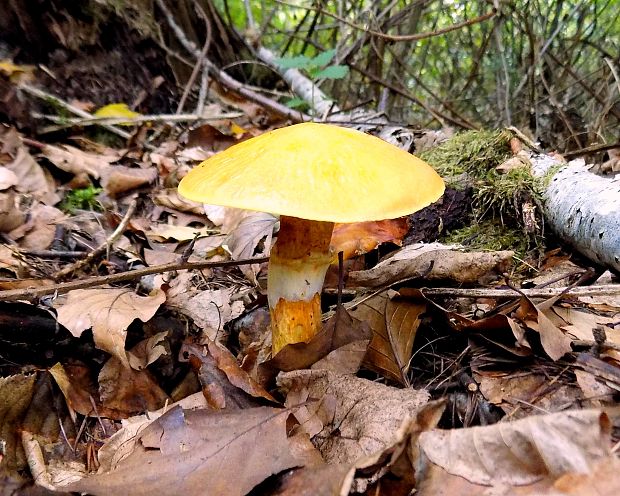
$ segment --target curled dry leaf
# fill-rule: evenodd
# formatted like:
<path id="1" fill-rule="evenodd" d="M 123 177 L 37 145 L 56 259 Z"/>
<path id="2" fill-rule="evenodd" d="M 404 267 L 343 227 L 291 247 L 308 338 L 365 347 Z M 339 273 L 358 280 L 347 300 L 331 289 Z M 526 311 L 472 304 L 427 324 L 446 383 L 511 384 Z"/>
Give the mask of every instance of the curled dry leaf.
<path id="1" fill-rule="evenodd" d="M 365 301 L 351 311 L 352 315 L 362 321 L 367 322 L 373 332 L 372 340 L 364 361 L 364 365 L 388 378 L 408 386 L 407 374 L 416 332 L 421 322 L 421 316 L 425 313 L 427 306 L 424 299 L 402 298 L 396 291 L 388 291 Z"/>
<path id="2" fill-rule="evenodd" d="M 162 496 L 220 494 L 235 496 L 245 495 L 266 478 L 289 468 L 302 465 L 304 461 L 296 457 L 286 432 L 288 410 L 262 407 L 224 413 L 203 410 L 184 411 L 177 406 L 153 422 L 140 433 L 133 452 L 119 462 L 110 471 L 91 476 L 62 489 L 87 492 L 94 495 L 122 494 L 128 496 L 149 496 L 157 494 Z"/>
<path id="3" fill-rule="evenodd" d="M 232 259 L 237 260 L 265 256 L 269 254 L 271 248 L 272 242 L 273 231 L 277 221 L 277 218 L 270 214 L 261 212 L 251 212 L 242 219 L 234 230 L 231 232 L 226 241 L 231 252 Z M 260 264 L 252 264 L 238 267 L 243 273 L 252 283 L 257 284 L 256 276 L 260 268 Z"/>
<path id="4" fill-rule="evenodd" d="M 405 217 L 397 219 L 343 224 L 336 224 L 332 236 L 331 245 L 335 253 L 342 251 L 344 260 L 367 253 L 378 247 L 382 243 L 391 242 L 400 246 L 402 243 L 402 239 L 406 234 L 409 228 L 408 219 Z"/>
<path id="5" fill-rule="evenodd" d="M 43 250 L 49 248 L 55 239 L 57 225 L 66 219 L 66 215 L 57 208 L 42 204 L 37 204 L 30 208 L 28 219 L 25 223 L 10 232 L 9 235 L 12 239 L 17 240 L 22 248 L 37 250 Z"/>
<path id="6" fill-rule="evenodd" d="M 74 175 L 86 174 L 96 179 L 100 178 L 102 174 L 110 168 L 112 163 L 120 159 L 120 155 L 110 151 L 106 154 L 86 152 L 74 147 L 67 145 L 60 146 L 46 145 L 43 149 L 43 153 L 55 166 L 64 171 Z"/>
<path id="7" fill-rule="evenodd" d="M 548 310 L 554 299 L 535 305 L 528 297 L 521 297 L 519 308 L 515 312 L 515 317 L 521 321 L 527 327 L 537 332 L 540 336 L 541 343 L 548 356 L 553 360 L 558 360 L 567 353 L 572 352 L 571 343 L 571 338 L 554 324 L 544 312 Z"/>
<path id="8" fill-rule="evenodd" d="M 182 212 L 186 212 L 198 215 L 204 215 L 204 209 L 202 204 L 182 198 L 178 193 L 178 188 L 169 188 L 154 192 L 153 199 L 155 203 L 161 206 L 177 210 Z"/>
<path id="9" fill-rule="evenodd" d="M 159 289 L 147 296 L 141 296 L 128 289 L 104 288 L 101 289 L 82 289 L 70 291 L 65 302 L 56 304 L 58 315 L 58 321 L 68 329 L 75 337 L 79 337 L 84 330 L 92 327 L 94 340 L 97 347 L 119 358 L 124 365 L 130 367 L 125 347 L 126 329 L 136 318 L 145 322 L 151 319 L 160 306 L 166 299 L 165 293 Z"/>
<path id="10" fill-rule="evenodd" d="M 56 192 L 56 186 L 54 181 L 49 172 L 43 169 L 30 154 L 25 146 L 21 145 L 17 148 L 15 157 L 13 161 L 5 165 L 6 169 L 14 173 L 18 180 L 16 187 L 17 191 L 31 195 L 36 199 L 47 205 L 54 205 L 61 199 Z"/>
<path id="11" fill-rule="evenodd" d="M 135 168 L 119 165 L 117 165 L 101 170 L 101 184 L 108 195 L 114 198 L 121 194 L 146 185 L 154 181 L 157 177 L 157 170 L 154 168 L 145 169 Z"/>
<path id="12" fill-rule="evenodd" d="M 13 191 L 0 192 L 0 232 L 7 233 L 23 225 L 26 220 L 27 215 L 25 210 L 21 208 L 21 200 L 19 195 Z"/>
<path id="13" fill-rule="evenodd" d="M 488 279 L 496 277 L 507 269 L 512 260 L 513 252 L 509 251 L 487 252 L 465 252 L 454 246 L 437 243 L 417 244 L 406 246 L 387 259 L 381 262 L 371 269 L 363 271 L 350 272 L 347 286 L 378 287 L 386 286 L 402 280 L 416 278 L 423 278 L 427 280 L 449 280 L 463 284 L 476 284 Z"/>
<path id="14" fill-rule="evenodd" d="M 543 479 L 554 480 L 567 472 L 590 473 L 596 461 L 609 456 L 610 433 L 611 425 L 606 415 L 597 410 L 582 410 L 527 417 L 513 422 L 504 422 L 489 426 L 473 427 L 455 430 L 438 430 L 426 432 L 420 436 L 419 445 L 424 461 L 421 465 L 427 467 L 429 472 L 419 476 L 424 479 L 420 490 L 421 494 L 435 494 L 441 488 L 449 487 L 455 477 L 465 479 L 460 481 L 461 490 L 449 494 L 483 494 L 477 486 L 520 486 L 533 484 Z"/>
<path id="15" fill-rule="evenodd" d="M 260 405 L 254 400 L 260 398 L 276 403 L 276 401 L 265 389 L 240 367 L 235 358 L 228 350 L 217 343 L 207 338 L 204 346 L 189 344 L 182 345 L 181 355 L 188 356 L 190 363 L 194 366 L 206 397 L 210 406 L 215 409 L 236 409 Z"/>

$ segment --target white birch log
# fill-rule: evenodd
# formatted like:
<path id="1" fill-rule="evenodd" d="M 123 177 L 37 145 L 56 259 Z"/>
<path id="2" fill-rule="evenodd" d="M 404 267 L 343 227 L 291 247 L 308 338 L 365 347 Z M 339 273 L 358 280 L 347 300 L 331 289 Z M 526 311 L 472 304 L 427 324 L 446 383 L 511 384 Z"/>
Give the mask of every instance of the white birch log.
<path id="1" fill-rule="evenodd" d="M 583 160 L 579 159 L 571 162 L 554 174 L 544 193 L 544 212 L 546 220 L 554 232 L 563 240 L 570 244 L 581 253 L 595 262 L 620 272 L 620 174 L 614 178 L 607 178 L 591 173 Z M 551 168 L 559 164 L 550 156 L 532 157 L 533 171 L 536 176 L 542 176 Z"/>

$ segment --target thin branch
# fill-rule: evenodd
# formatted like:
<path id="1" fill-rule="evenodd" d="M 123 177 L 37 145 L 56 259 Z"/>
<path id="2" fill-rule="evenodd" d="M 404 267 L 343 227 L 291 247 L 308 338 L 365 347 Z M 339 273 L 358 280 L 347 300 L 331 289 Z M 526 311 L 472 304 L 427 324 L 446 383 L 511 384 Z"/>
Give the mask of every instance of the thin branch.
<path id="1" fill-rule="evenodd" d="M 74 114 L 87 119 L 94 119 L 93 115 L 78 108 L 72 105 L 58 97 L 49 93 L 34 87 L 26 83 L 23 83 L 18 87 L 23 91 L 42 100 L 50 102 L 67 110 Z M 131 139 L 131 134 L 110 124 L 102 124 L 102 127 L 119 136 L 125 139 Z M 126 122 L 127 118 L 121 121 Z"/>
<path id="2" fill-rule="evenodd" d="M 168 272 L 183 270 L 199 270 L 207 268 L 235 266 L 267 262 L 269 257 L 263 257 L 261 258 L 244 259 L 234 261 L 212 262 L 204 261 L 196 262 L 182 261 L 159 265 L 103 276 L 97 276 L 69 282 L 56 284 L 43 287 L 0 291 L 0 301 L 32 300 L 46 295 L 57 294 L 63 294 L 76 289 L 81 289 L 134 280 L 144 276 Z"/>
<path id="3" fill-rule="evenodd" d="M 398 42 L 405 41 L 416 41 L 442 35 L 469 26 L 488 20 L 497 15 L 497 10 L 494 8 L 489 12 L 475 18 L 460 22 L 444 28 L 433 31 L 406 35 L 391 35 L 377 31 L 371 30 L 365 27 L 347 20 L 341 17 L 326 11 L 322 8 L 306 6 L 295 5 L 282 0 L 276 0 L 277 3 L 291 7 L 317 11 L 342 23 L 357 30 L 361 31 L 386 40 Z"/>

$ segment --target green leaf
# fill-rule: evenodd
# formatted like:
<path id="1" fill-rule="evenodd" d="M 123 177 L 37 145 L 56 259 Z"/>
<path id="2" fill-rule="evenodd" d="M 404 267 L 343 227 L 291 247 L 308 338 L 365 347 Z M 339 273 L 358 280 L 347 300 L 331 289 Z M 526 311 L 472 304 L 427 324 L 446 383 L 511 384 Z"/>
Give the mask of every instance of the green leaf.
<path id="1" fill-rule="evenodd" d="M 349 67 L 342 65 L 332 65 L 334 66 L 329 66 L 320 71 L 313 74 L 313 79 L 341 79 L 347 76 L 349 71 Z"/>
<path id="2" fill-rule="evenodd" d="M 336 49 L 332 49 L 321 53 L 315 57 L 310 61 L 312 67 L 322 67 L 328 64 L 333 58 L 336 53 Z"/>
<path id="3" fill-rule="evenodd" d="M 305 69 L 311 66 L 312 59 L 303 55 L 299 55 L 301 56 L 276 58 L 275 63 L 284 68 L 290 68 Z"/>
<path id="4" fill-rule="evenodd" d="M 285 103 L 287 107 L 292 108 L 296 108 L 301 107 L 305 105 L 307 105 L 307 103 L 304 99 L 298 98 L 292 98 Z"/>

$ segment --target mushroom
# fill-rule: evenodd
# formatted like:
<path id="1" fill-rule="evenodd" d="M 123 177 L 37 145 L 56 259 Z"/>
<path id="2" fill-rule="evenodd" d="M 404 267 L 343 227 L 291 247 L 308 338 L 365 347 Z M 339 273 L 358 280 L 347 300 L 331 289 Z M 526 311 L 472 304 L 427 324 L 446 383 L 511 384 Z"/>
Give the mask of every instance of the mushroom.
<path id="1" fill-rule="evenodd" d="M 335 255 L 329 248 L 334 222 L 347 223 L 396 218 L 419 210 L 437 200 L 444 192 L 444 181 L 430 166 L 418 158 L 380 139 L 352 129 L 309 122 L 274 130 L 235 145 L 211 157 L 189 172 L 179 184 L 179 194 L 198 202 L 280 214 L 280 230 L 270 255 L 267 292 L 272 324 L 272 350 L 274 355 L 287 344 L 308 341 L 321 330 L 321 293 L 326 272 Z"/>

